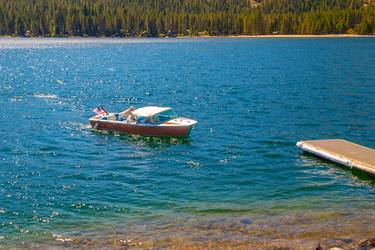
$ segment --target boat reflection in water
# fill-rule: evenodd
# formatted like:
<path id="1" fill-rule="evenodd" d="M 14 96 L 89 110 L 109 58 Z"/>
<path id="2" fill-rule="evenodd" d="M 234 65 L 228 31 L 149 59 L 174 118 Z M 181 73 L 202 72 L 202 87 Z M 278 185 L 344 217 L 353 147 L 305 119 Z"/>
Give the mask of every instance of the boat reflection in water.
<path id="1" fill-rule="evenodd" d="M 133 107 L 119 113 L 108 113 L 101 105 L 98 108 L 94 109 L 95 115 L 89 119 L 92 128 L 99 130 L 116 131 L 118 132 L 144 136 L 167 137 L 174 137 L 181 138 L 188 137 L 192 128 L 198 122 L 189 118 L 179 117 L 170 107 L 164 107 L 150 106 L 137 109 Z"/>

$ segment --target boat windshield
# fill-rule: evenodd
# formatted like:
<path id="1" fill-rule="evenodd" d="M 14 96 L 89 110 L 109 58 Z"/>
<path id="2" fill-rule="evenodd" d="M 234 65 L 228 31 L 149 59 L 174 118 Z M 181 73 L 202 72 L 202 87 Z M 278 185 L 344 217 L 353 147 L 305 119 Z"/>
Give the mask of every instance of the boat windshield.
<path id="1" fill-rule="evenodd" d="M 154 122 L 159 123 L 167 122 L 168 121 L 172 119 L 177 118 L 177 116 L 176 112 L 171 109 L 164 111 L 154 116 L 153 117 Z"/>

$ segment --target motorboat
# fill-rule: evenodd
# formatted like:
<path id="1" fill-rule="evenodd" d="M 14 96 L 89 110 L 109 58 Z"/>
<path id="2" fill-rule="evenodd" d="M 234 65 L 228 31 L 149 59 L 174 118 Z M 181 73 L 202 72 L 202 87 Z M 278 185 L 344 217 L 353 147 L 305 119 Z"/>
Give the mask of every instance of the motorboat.
<path id="1" fill-rule="evenodd" d="M 92 128 L 99 130 L 115 131 L 123 133 L 146 136 L 169 137 L 185 137 L 189 136 L 191 130 L 197 121 L 188 118 L 180 117 L 174 112 L 172 108 L 168 107 L 149 106 L 136 109 L 132 107 L 120 113 L 109 113 L 101 106 L 100 106 L 93 110 L 97 114 L 89 119 Z"/>

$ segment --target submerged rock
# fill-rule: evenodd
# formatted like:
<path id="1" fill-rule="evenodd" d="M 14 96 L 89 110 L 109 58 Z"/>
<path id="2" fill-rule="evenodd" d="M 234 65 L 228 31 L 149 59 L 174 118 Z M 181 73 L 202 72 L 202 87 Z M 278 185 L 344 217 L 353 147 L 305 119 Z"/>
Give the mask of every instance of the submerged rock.
<path id="1" fill-rule="evenodd" d="M 240 221 L 241 224 L 248 225 L 252 223 L 251 219 L 247 218 L 242 218 Z"/>
<path id="2" fill-rule="evenodd" d="M 333 239 L 329 239 L 322 242 L 319 245 L 316 249 L 317 250 L 340 250 L 351 249 L 355 249 L 355 245 L 356 245 L 353 239 L 343 238 L 335 238 Z"/>
<path id="3" fill-rule="evenodd" d="M 375 250 L 375 238 L 371 238 L 371 239 L 364 240 L 359 243 L 358 246 L 358 250 Z"/>

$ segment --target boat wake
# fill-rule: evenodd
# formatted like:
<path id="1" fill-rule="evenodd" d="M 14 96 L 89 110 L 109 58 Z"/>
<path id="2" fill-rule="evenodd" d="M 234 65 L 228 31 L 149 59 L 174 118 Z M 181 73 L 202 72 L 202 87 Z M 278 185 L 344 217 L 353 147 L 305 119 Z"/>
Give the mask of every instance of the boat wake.
<path id="1" fill-rule="evenodd" d="M 189 138 L 184 138 L 164 137 L 148 136 L 136 135 L 114 131 L 100 130 L 93 128 L 89 125 L 88 124 L 89 128 L 84 125 L 81 127 L 85 127 L 85 130 L 89 129 L 94 133 L 100 134 L 103 135 L 111 136 L 114 138 L 118 138 L 119 140 L 123 140 L 129 143 L 139 143 L 146 144 L 150 146 L 161 145 L 176 145 L 183 144 L 190 145 L 191 143 L 191 139 Z"/>
<path id="2" fill-rule="evenodd" d="M 57 99 L 58 97 L 58 96 L 54 94 L 50 94 L 36 93 L 38 94 L 34 94 L 33 97 L 45 99 Z"/>
<path id="3" fill-rule="evenodd" d="M 80 126 L 80 130 L 91 130 L 92 128 L 90 124 L 83 124 Z"/>

